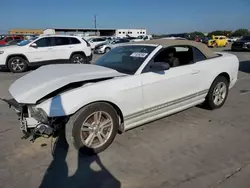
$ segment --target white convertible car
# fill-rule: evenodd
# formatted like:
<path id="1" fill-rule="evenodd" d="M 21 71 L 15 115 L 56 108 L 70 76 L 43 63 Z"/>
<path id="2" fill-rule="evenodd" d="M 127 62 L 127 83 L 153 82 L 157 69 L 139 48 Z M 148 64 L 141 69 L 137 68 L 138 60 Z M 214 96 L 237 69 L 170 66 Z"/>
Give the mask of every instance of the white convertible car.
<path id="1" fill-rule="evenodd" d="M 98 60 L 95 65 L 83 64 L 68 64 L 43 66 L 17 80 L 10 86 L 9 91 L 14 99 L 8 100 L 4 99 L 9 105 L 14 107 L 20 117 L 21 129 L 24 133 L 32 136 L 43 135 L 51 136 L 56 131 L 62 129 L 65 125 L 66 138 L 69 144 L 73 146 L 82 153 L 93 154 L 103 151 L 111 144 L 118 132 L 122 132 L 146 123 L 203 103 L 212 109 L 220 108 L 226 101 L 229 89 L 235 85 L 237 78 L 239 62 L 236 56 L 228 53 L 214 53 L 203 44 L 184 40 L 175 40 L 160 39 L 128 44 L 115 48 Z"/>

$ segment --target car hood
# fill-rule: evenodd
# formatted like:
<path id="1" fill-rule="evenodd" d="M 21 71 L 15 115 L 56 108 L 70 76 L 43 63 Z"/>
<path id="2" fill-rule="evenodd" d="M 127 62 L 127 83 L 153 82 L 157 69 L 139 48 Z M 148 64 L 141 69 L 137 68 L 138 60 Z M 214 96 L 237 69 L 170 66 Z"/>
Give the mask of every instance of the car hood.
<path id="1" fill-rule="evenodd" d="M 91 80 L 105 78 L 124 76 L 125 74 L 120 73 L 115 70 L 108 68 L 100 66 L 88 64 L 62 64 L 60 65 L 50 65 L 41 67 L 34 71 L 24 76 L 17 80 L 10 86 L 9 91 L 12 96 L 18 103 L 29 104 L 34 104 L 40 99 L 58 89 L 62 87 L 71 83 Z"/>
<path id="2" fill-rule="evenodd" d="M 22 48 L 22 46 L 14 45 L 4 45 L 6 46 L 1 46 L 1 50 L 6 50 L 11 51 Z"/>

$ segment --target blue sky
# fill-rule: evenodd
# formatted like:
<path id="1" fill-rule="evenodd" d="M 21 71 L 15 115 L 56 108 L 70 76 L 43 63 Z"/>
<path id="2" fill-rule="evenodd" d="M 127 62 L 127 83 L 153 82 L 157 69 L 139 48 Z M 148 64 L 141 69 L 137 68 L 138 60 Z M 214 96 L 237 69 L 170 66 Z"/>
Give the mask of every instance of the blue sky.
<path id="1" fill-rule="evenodd" d="M 205 32 L 211 31 L 217 29 L 226 29 L 233 30 L 239 28 L 246 28 L 250 29 L 250 0 L 153 0 L 155 1 L 147 0 L 1 0 L 1 13 L 2 23 L 0 28 L 0 32 L 12 28 L 40 28 L 61 27 L 59 28 L 76 27 L 94 28 L 94 14 L 97 14 L 97 26 L 103 28 L 147 28 L 149 33 L 176 33 L 187 32 L 197 30 Z"/>

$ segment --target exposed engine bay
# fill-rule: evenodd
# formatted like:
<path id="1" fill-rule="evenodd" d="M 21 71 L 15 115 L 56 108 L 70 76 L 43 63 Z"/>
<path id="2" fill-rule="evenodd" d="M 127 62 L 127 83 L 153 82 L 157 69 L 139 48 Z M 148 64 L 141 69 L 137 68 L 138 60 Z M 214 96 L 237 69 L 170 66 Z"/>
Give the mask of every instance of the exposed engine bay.
<path id="1" fill-rule="evenodd" d="M 110 77 L 108 78 L 97 79 L 91 80 L 71 83 L 60 88 L 50 93 L 42 98 L 38 100 L 36 104 L 22 104 L 18 103 L 15 99 L 0 99 L 2 100 L 8 104 L 10 108 L 13 108 L 16 112 L 18 116 L 20 123 L 20 128 L 24 135 L 22 138 L 26 139 L 31 137 L 31 141 L 33 141 L 34 142 L 36 138 L 41 137 L 45 137 L 47 138 L 51 136 L 63 128 L 67 122 L 70 116 L 50 117 L 40 108 L 36 108 L 36 105 L 41 103 L 44 101 L 67 91 L 90 84 L 114 78 Z"/>

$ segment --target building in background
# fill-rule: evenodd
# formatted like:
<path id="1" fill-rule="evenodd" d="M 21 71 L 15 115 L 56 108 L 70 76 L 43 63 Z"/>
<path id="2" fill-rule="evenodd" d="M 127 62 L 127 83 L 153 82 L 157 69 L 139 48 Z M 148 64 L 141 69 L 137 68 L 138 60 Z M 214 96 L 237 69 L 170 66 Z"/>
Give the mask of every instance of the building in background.
<path id="1" fill-rule="evenodd" d="M 44 29 L 10 29 L 8 33 L 11 35 L 38 35 L 43 34 Z"/>
<path id="2" fill-rule="evenodd" d="M 118 37 L 122 37 L 121 38 L 128 36 L 133 37 L 137 37 L 141 35 L 147 35 L 147 33 L 146 29 L 116 29 L 116 33 L 114 34 Z"/>
<path id="3" fill-rule="evenodd" d="M 9 32 L 10 35 L 34 35 L 49 34 L 53 34 L 72 35 L 76 35 L 84 37 L 85 36 L 113 36 L 123 38 L 128 36 L 133 37 L 137 37 L 141 35 L 146 35 L 147 33 L 146 29 L 115 29 L 95 28 L 97 29 L 89 28 L 49 28 L 45 29 L 10 29 Z"/>
<path id="4" fill-rule="evenodd" d="M 63 34 L 72 35 L 91 36 L 114 36 L 122 38 L 129 36 L 132 37 L 137 37 L 141 35 L 146 35 L 147 33 L 146 29 L 107 29 L 99 28 L 95 29 L 91 28 L 51 28 L 43 30 L 45 35 L 45 33 L 47 34 L 51 33 L 52 34 Z"/>

